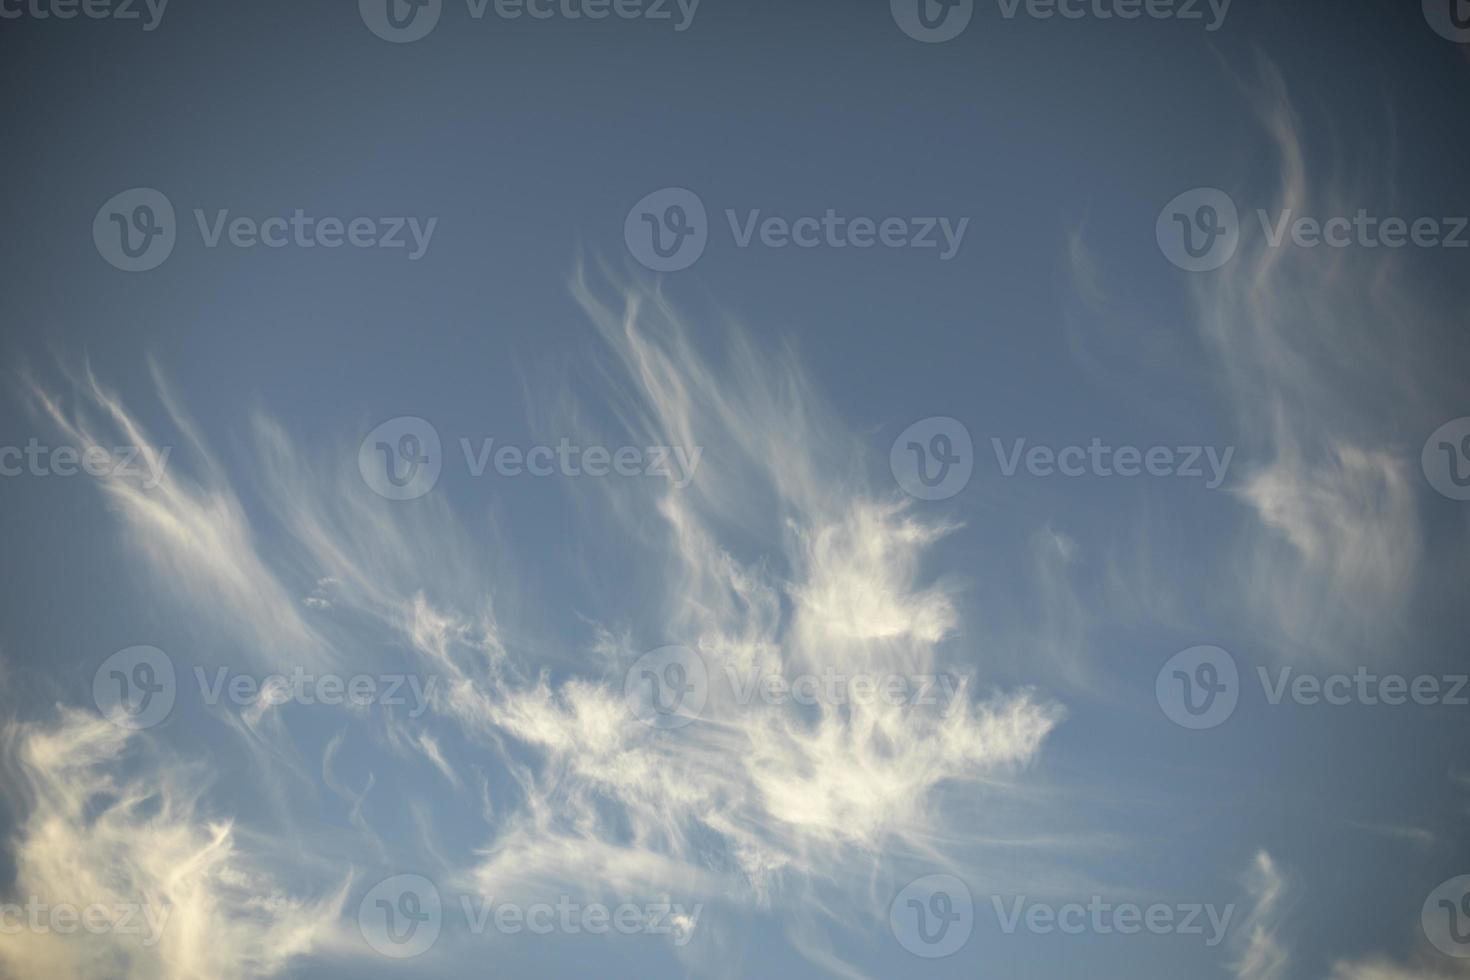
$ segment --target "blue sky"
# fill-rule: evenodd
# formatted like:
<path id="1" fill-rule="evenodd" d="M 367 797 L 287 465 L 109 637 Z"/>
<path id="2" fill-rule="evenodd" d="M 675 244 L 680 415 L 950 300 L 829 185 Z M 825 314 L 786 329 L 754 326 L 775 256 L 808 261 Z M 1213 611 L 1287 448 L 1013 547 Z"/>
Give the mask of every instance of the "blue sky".
<path id="1" fill-rule="evenodd" d="M 0 297 L 6 387 L 0 441 L 7 588 L 0 651 L 0 977 L 31 977 L 893 976 L 1442 980 L 1470 975 L 1465 583 L 1470 525 L 1470 405 L 1465 378 L 1464 46 L 1446 6 L 1091 2 L 1051 4 L 529 2 L 90 6 L 0 3 L 0 61 L 12 90 L 0 195 L 11 234 Z"/>

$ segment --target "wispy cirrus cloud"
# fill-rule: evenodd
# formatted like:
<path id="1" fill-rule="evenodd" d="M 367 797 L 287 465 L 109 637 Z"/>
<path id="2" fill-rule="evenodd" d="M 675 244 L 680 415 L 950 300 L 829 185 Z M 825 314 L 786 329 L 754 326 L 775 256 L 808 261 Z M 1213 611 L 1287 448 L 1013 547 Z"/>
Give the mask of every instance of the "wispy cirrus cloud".
<path id="1" fill-rule="evenodd" d="M 962 622 L 957 588 L 922 576 L 924 553 L 956 528 L 867 485 L 861 444 L 827 409 L 790 351 L 764 354 L 736 328 L 720 370 L 695 348 L 679 315 L 654 287 L 640 283 L 598 291 L 580 274 L 572 288 L 606 345 L 607 396 L 634 443 L 703 447 L 700 480 L 633 499 L 604 499 L 603 533 L 613 549 L 640 538 L 666 557 L 637 613 L 617 623 L 597 623 L 555 676 L 520 633 L 508 633 L 496 608 L 507 584 L 441 496 L 398 507 L 364 487 L 348 450 L 324 464 L 271 418 L 256 414 L 253 487 L 286 534 L 273 537 L 252 525 L 228 476 L 159 381 L 171 418 L 198 460 L 199 483 L 171 470 L 156 489 L 104 482 L 124 527 L 153 557 L 159 577 L 240 642 L 342 660 L 345 642 L 377 649 L 397 666 L 443 677 L 425 717 L 359 712 L 322 747 L 322 781 L 346 803 L 362 868 L 411 857 L 379 835 L 374 807 L 407 805 L 373 791 L 384 755 L 348 776 L 340 761 L 349 745 L 365 743 L 429 762 L 456 800 L 477 783 L 484 786 L 485 831 L 473 866 L 446 866 L 444 852 L 424 847 L 418 855 L 450 884 L 501 897 L 573 888 L 584 894 L 677 894 L 790 912 L 794 942 L 830 969 L 845 970 L 823 933 L 872 927 L 884 908 L 871 880 L 901 873 L 904 860 L 961 861 L 944 843 L 974 831 L 975 809 L 950 813 L 943 793 L 1004 794 L 1064 715 L 1059 705 L 1030 691 L 986 692 L 974 685 L 944 707 L 875 703 L 774 704 L 738 698 L 726 677 L 825 671 L 925 676 L 952 669 L 939 652 Z M 700 655 L 716 682 L 698 723 L 664 733 L 635 718 L 623 693 L 623 673 L 642 651 L 672 639 Z M 261 702 L 223 718 L 256 759 L 295 758 L 289 702 Z M 37 384 L 31 390 L 44 414 L 75 439 L 95 440 L 95 427 Z M 146 437 L 121 402 L 88 377 L 85 397 L 141 444 Z M 114 748 L 99 733 L 75 746 L 78 767 L 103 762 Z M 278 955 L 259 969 L 277 968 L 312 944 L 270 933 Z M 302 583 L 330 584 L 330 602 L 301 603 Z M 63 890 L 76 884 L 59 868 L 36 886 Z M 406 807 L 414 821 L 433 823 L 432 809 Z M 288 812 L 288 795 L 279 784 L 266 790 Z M 163 767 L 153 777 L 178 780 L 187 769 Z M 698 942 L 719 944 L 718 928 L 706 926 Z M 570 612 L 542 596 L 551 617 Z M 292 761 L 288 778 L 303 779 L 307 770 Z M 227 847 L 218 833 L 200 846 Z M 325 897 L 309 907 L 328 917 Z"/>
<path id="2" fill-rule="evenodd" d="M 209 780 L 204 766 L 164 754 L 158 746 L 95 715 L 64 708 L 53 724 L 9 724 L 3 730 L 4 765 L 16 810 L 24 816 L 12 839 L 16 876 L 11 892 L 16 905 L 38 904 L 40 928 L 11 929 L 0 949 L 0 966 L 12 976 L 184 980 L 205 976 L 234 980 L 278 975 L 294 960 L 333 938 L 346 891 L 346 880 L 312 898 L 299 898 L 277 883 L 270 869 L 283 863 L 259 838 L 246 845 L 228 818 L 211 815 L 205 801 Z M 51 908 L 101 909 L 102 930 L 79 928 L 75 917 L 68 932 L 54 927 Z"/>

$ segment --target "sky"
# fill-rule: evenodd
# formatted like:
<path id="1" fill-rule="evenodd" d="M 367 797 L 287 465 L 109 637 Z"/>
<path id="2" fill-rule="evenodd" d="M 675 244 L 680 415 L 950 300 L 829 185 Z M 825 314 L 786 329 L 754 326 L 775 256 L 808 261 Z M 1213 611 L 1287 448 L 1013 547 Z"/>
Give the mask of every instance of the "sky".
<path id="1" fill-rule="evenodd" d="M 126 980 L 532 977 L 890 977 L 1439 980 L 1470 977 L 1470 605 L 1469 197 L 1464 184 L 1470 5 L 1196 0 L 365 0 L 327 4 L 0 0 L 0 71 L 8 91 L 0 203 L 8 234 L 0 290 L 0 513 L 6 570 L 0 633 L 0 977 Z"/>

